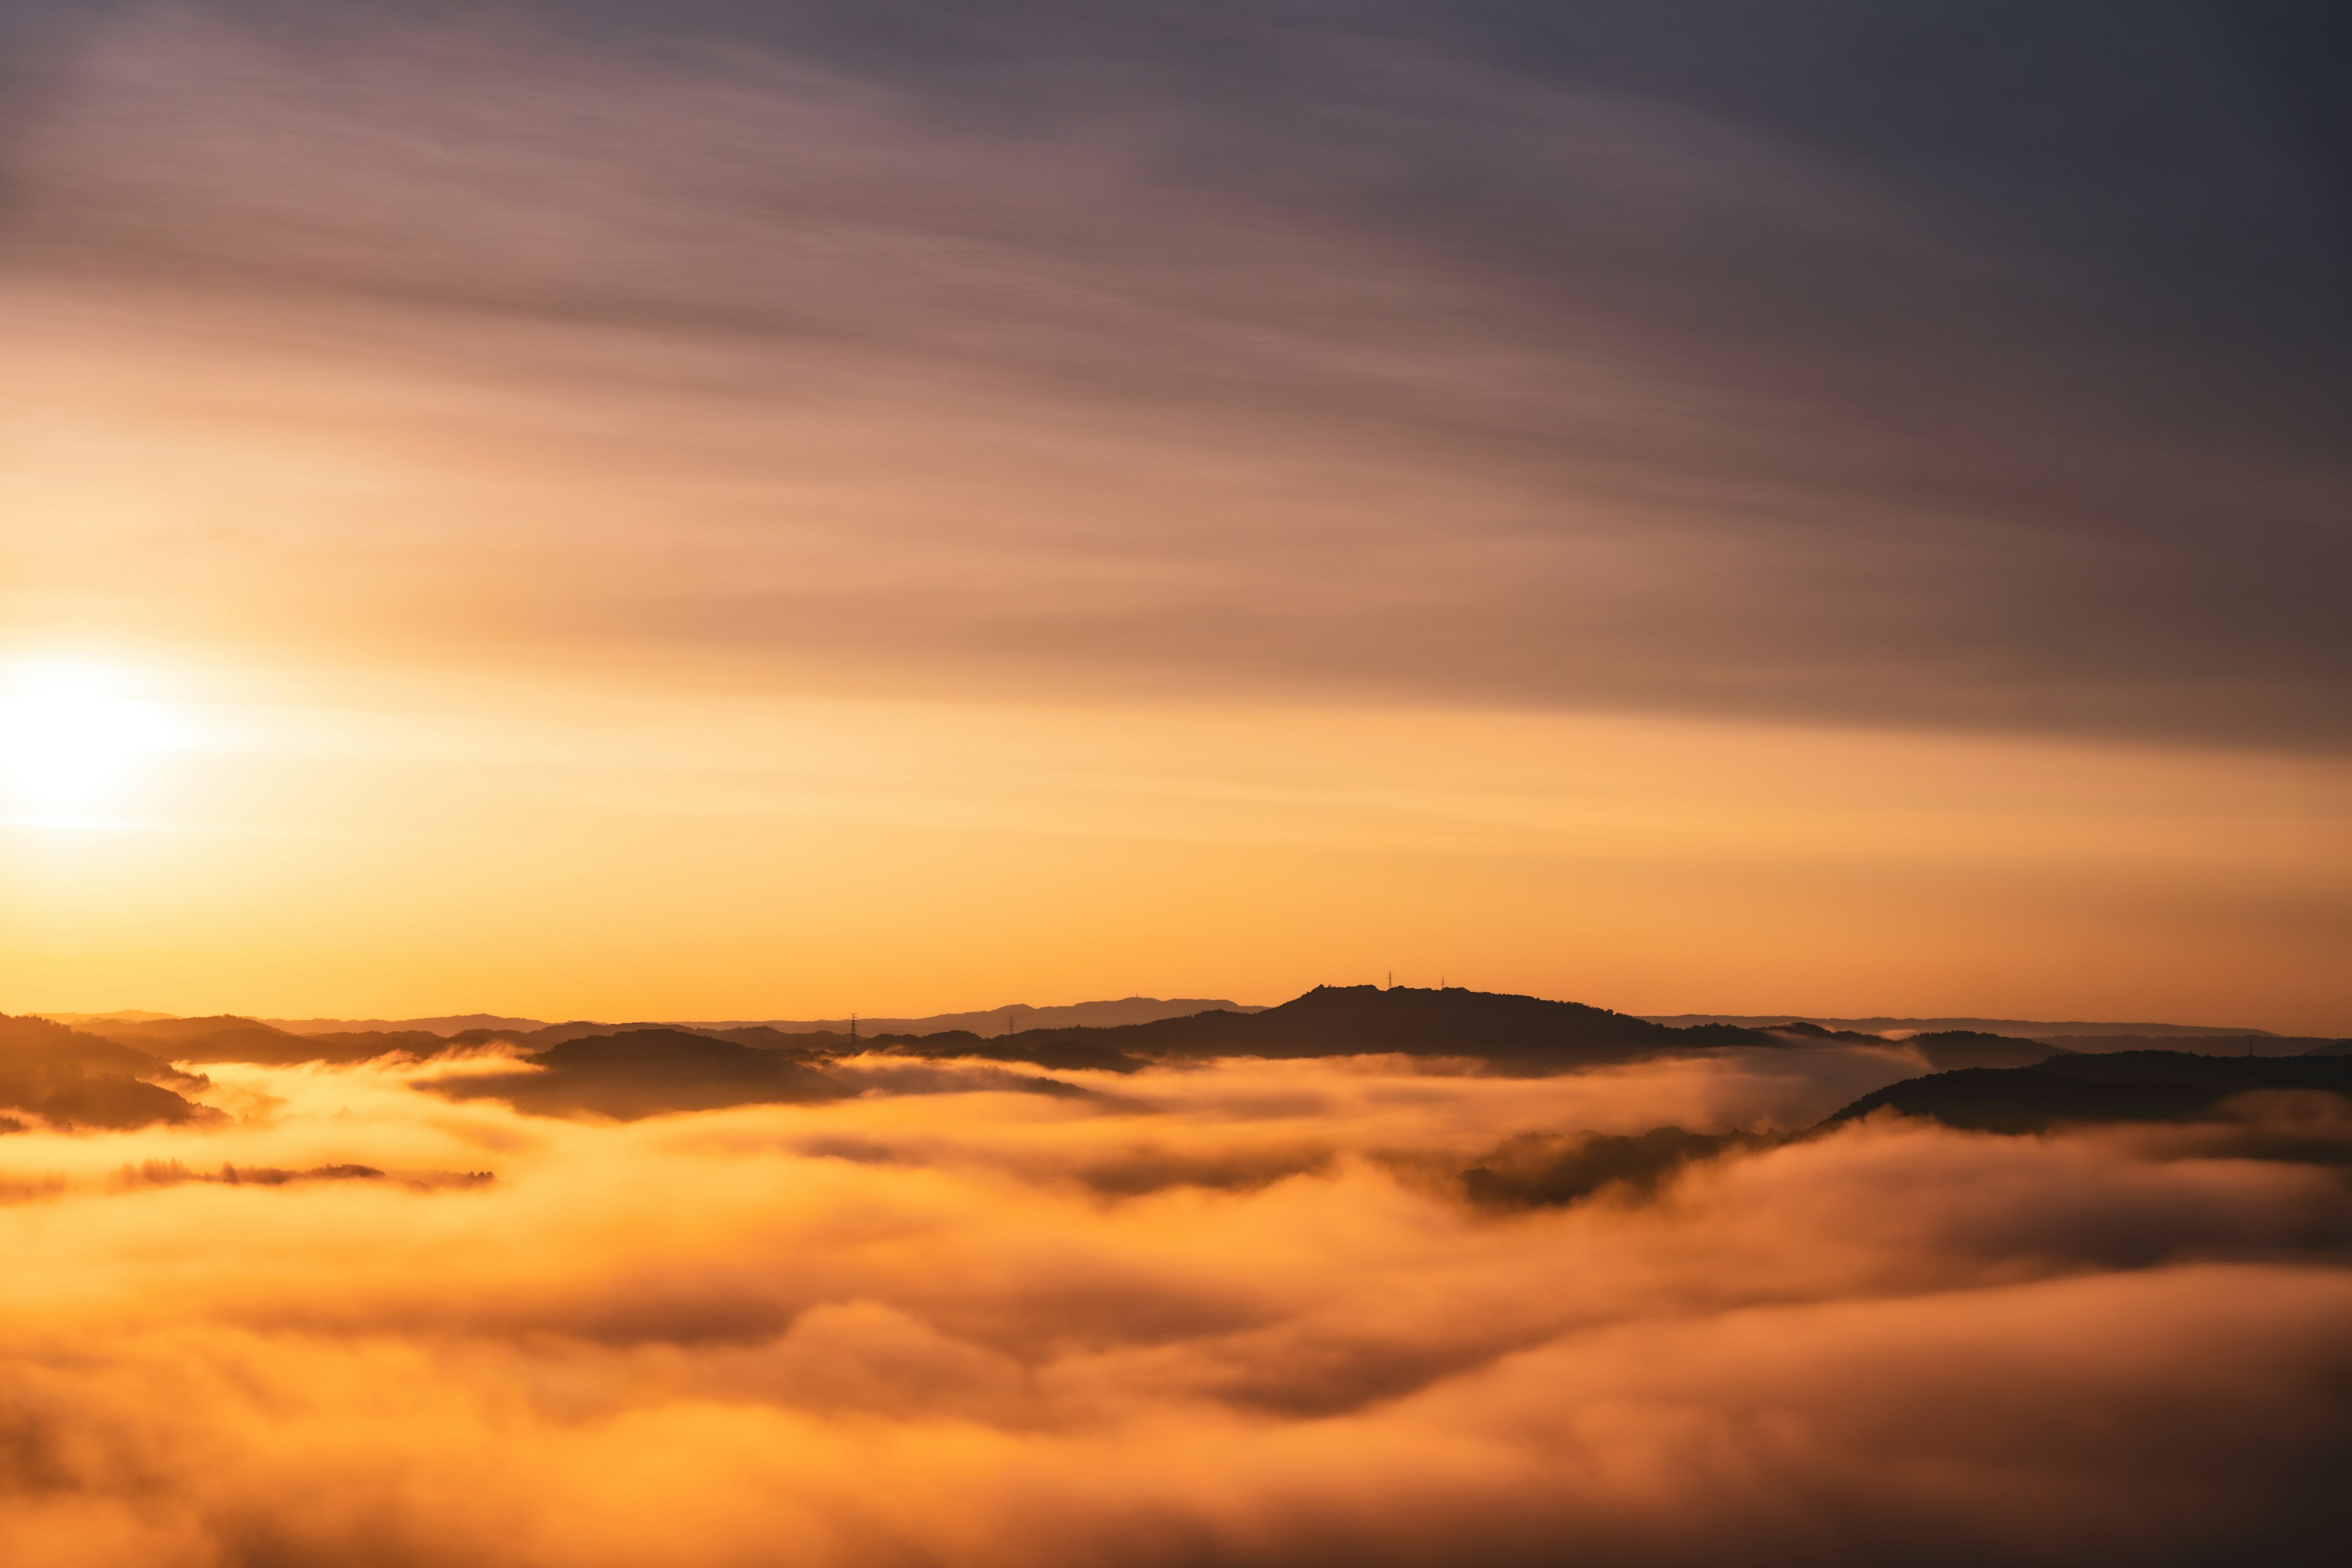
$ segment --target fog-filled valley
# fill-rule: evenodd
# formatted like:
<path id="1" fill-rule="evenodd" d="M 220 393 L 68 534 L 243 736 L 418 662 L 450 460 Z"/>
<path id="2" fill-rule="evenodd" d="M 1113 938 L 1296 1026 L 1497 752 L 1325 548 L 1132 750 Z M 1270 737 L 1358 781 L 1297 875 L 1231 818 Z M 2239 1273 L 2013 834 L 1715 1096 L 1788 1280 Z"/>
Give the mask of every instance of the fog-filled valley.
<path id="1" fill-rule="evenodd" d="M 1384 1563 L 1852 1563 L 2336 1561 L 2352 1538 L 2333 1501 L 2352 1437 L 2352 1058 L 2013 1050 L 2034 1064 L 1936 1067 L 1926 1046 L 1821 1029 L 1680 1031 L 1531 999 L 1367 988 L 1313 993 L 1285 1007 L 1103 1029 L 755 1046 L 669 1028 L 398 1050 L 359 1061 L 138 1063 L 120 1043 L 31 1019 L 0 1025 L 18 1131 L 0 1141 L 1 1557 L 37 1564 Z M 107 1083 L 177 1097 L 185 1114 L 103 1113 Z"/>

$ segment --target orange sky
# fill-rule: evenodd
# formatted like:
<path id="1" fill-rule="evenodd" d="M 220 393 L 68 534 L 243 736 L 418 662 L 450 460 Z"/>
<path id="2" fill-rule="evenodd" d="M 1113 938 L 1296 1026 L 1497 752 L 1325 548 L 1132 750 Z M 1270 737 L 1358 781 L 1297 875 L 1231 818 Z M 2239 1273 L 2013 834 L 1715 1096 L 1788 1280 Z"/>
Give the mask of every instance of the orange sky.
<path id="1" fill-rule="evenodd" d="M 86 809 L 25 808 L 6 825 L 5 1007 L 392 1016 L 483 1008 L 542 1016 L 791 1016 L 921 1011 L 1139 993 L 1276 1000 L 1318 982 L 1437 981 L 1575 997 L 1636 1011 L 1712 1009 L 2178 1019 L 2325 1032 L 2346 1027 L 2335 909 L 2352 863 L 2352 774 L 2312 759 L 1654 719 L 1239 704 L 887 700 L 718 689 L 610 671 L 504 681 L 352 668 L 289 674 L 195 650 L 141 647 L 110 661 L 118 692 L 171 721 L 171 743 L 134 758 Z"/>
<path id="2" fill-rule="evenodd" d="M 1083 74 L 1034 88 L 1035 123 L 814 43 L 642 53 L 534 31 L 529 6 L 479 29 L 392 20 L 293 37 L 222 6 L 57 21 L 49 89 L 7 123 L 0 254 L 0 1010 L 144 1008 L 285 1016 L 814 1016 L 1154 994 L 1274 1001 L 1321 981 L 1448 980 L 1628 1008 L 2150 1019 L 2352 1033 L 2352 797 L 2326 518 L 2344 466 L 2244 399 L 2160 408 L 2118 337 L 2013 282 L 2014 235 L 1712 100 L 1503 85 L 1474 66 L 1330 67 L 1326 125 L 1274 100 L 1233 110 L 1272 162 L 1216 142 L 1183 99 L 1097 101 Z M 1624 254 L 1381 194 L 1437 151 L 1407 101 L 1450 112 L 1495 176 L 1571 193 Z M 1822 321 L 1766 289 L 1780 247 L 1853 312 Z M 79 740 L 23 717 L 68 687 L 98 715 Z M 121 752 L 80 779 L 72 747 Z"/>

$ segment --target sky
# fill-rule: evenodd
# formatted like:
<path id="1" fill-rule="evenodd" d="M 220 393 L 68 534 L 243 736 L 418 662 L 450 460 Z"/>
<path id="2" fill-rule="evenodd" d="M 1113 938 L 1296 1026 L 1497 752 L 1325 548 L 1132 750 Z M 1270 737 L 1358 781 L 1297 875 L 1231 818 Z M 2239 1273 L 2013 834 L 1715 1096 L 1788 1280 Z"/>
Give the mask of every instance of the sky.
<path id="1" fill-rule="evenodd" d="M 283 0 L 0 1 L 0 1010 L 143 1008 L 284 1016 L 840 1016 L 1148 994 L 1273 1002 L 1319 982 L 1450 981 L 1634 1010 L 2120 1018 L 2352 1034 L 2352 133 L 2338 89 L 2347 25 L 2325 5 L 1679 0 L 1631 4 L 556 3 L 367 6 Z"/>

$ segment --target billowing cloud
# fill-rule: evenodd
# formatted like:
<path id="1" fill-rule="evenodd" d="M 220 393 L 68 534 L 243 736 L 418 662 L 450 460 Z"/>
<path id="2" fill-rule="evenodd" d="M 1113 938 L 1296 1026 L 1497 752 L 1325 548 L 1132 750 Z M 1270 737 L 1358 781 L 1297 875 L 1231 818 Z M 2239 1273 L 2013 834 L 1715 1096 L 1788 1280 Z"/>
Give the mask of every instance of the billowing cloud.
<path id="1" fill-rule="evenodd" d="M 1223 1063 L 1100 1078 L 1120 1102 L 1002 1092 L 1000 1067 L 976 1065 L 966 1092 L 884 1096 L 610 1122 L 552 1119 L 415 1092 L 419 1066 L 220 1069 L 212 1097 L 247 1110 L 219 1126 L 7 1140 L 0 1352 L 7 1424 L 0 1550 L 25 1563 L 581 1564 L 1254 1563 L 2202 1562 L 2226 1549 L 2284 1563 L 2332 1561 L 2346 1544 L 2334 1495 L 2352 1419 L 2343 1318 L 2352 1308 L 2352 1189 L 2281 1142 L 2341 1129 L 2303 1100 L 2240 1104 L 2226 1125 L 2002 1138 L 1882 1119 L 1788 1140 L 1863 1089 L 1918 1068 L 1894 1052 L 1832 1046 L 1807 1053 L 1735 1052 L 1528 1080 L 1421 1074 L 1395 1058 Z M 1497 1203 L 1467 1171 L 1551 1170 L 1580 1150 L 1591 1180 L 1528 1205 Z M 288 1180 L 195 1179 L 228 1167 Z M 2249 1128 L 2283 1129 L 2249 1158 Z"/>

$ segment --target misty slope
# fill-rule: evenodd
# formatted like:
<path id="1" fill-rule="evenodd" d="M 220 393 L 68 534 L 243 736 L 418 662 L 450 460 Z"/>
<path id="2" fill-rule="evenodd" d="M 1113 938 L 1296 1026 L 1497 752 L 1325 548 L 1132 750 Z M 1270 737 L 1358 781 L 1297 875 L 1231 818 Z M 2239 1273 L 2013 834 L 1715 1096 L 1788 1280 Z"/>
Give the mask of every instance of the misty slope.
<path id="1" fill-rule="evenodd" d="M 1876 1035 L 1796 1020 L 1754 1028 L 1711 1022 L 1678 1026 L 1574 1003 L 1464 989 L 1320 987 L 1273 1008 L 1244 1010 L 1225 1007 L 1126 1024 L 1070 1026 L 992 1034 L 929 1026 L 951 1019 L 1000 1015 L 943 1015 L 904 1029 L 868 1020 L 858 1031 L 801 1025 L 572 1021 L 530 1026 L 476 1026 L 446 1035 L 415 1027 L 295 1032 L 236 1016 L 107 1021 L 108 1037 L 180 1060 L 288 1065 L 309 1060 L 347 1064 L 399 1051 L 422 1058 L 492 1047 L 520 1047 L 540 1052 L 568 1042 L 650 1032 L 726 1041 L 807 1063 L 861 1051 L 1029 1064 L 1058 1071 L 1131 1072 L 1154 1063 L 1233 1056 L 1290 1059 L 1364 1053 L 1465 1058 L 1501 1071 L 1540 1074 L 1638 1060 L 1649 1055 L 1730 1046 L 1769 1047 L 1835 1042 L 1883 1047 Z M 2187 1042 L 2171 1037 L 2069 1037 L 2064 1043 L 1969 1028 L 1914 1034 L 1906 1043 L 1937 1069 L 2025 1067 L 2076 1045 L 2109 1052 Z M 2279 1056 L 2332 1045 L 2284 1037 L 2197 1037 L 2200 1049 Z M 1024 1012 L 1068 1014 L 1175 1005 L 1145 998 Z"/>
<path id="2" fill-rule="evenodd" d="M 1476 1059 L 1499 1068 L 1542 1073 L 1631 1061 L 1659 1053 L 1725 1046 L 1780 1046 L 1786 1041 L 1765 1032 L 1717 1025 L 1679 1030 L 1586 1005 L 1456 988 L 1365 987 L 1318 987 L 1289 1002 L 1252 1014 L 1214 1012 L 1115 1028 L 1038 1030 L 989 1039 L 950 1036 L 887 1043 L 896 1049 L 933 1056 L 960 1055 L 1023 1061 L 1066 1070 L 1090 1068 L 1129 1071 L 1148 1062 L 1246 1056 L 1282 1059 L 1382 1053 Z"/>
<path id="3" fill-rule="evenodd" d="M 1005 1031 L 1009 1021 L 1013 1031 L 1086 1027 L 1117 1027 L 1215 1011 L 1252 1013 L 1262 1009 L 1215 998 L 1132 997 L 1042 1006 L 1013 1003 L 992 1008 L 915 1017 L 867 1016 L 858 1021 L 861 1037 L 928 1036 L 961 1031 L 984 1037 Z M 680 1026 L 723 1035 L 745 1028 L 763 1028 L 784 1034 L 848 1034 L 850 1019 L 836 1018 L 814 1020 L 742 1020 L 690 1023 Z"/>
<path id="4" fill-rule="evenodd" d="M 1938 1071 L 1974 1068 L 2004 1068 L 2034 1066 L 2049 1058 L 2057 1047 L 2042 1041 L 1974 1030 L 1947 1030 L 1914 1035 L 1903 1043 L 1920 1053 Z"/>
<path id="5" fill-rule="evenodd" d="M 1563 1205 L 1587 1198 L 1612 1186 L 1641 1196 L 1653 1193 L 1687 1165 L 1745 1150 L 1767 1147 L 1780 1140 L 1740 1133 L 1706 1134 L 1674 1126 L 1662 1126 L 1633 1135 L 1527 1133 L 1507 1140 L 1459 1174 L 1464 1197 L 1483 1208 L 1500 1209 Z"/>
<path id="6" fill-rule="evenodd" d="M 1803 1133 L 1700 1132 L 1670 1124 L 1633 1135 L 1527 1133 L 1507 1140 L 1454 1175 L 1462 1196 L 1482 1208 L 1507 1209 L 1569 1205 L 1610 1189 L 1633 1198 L 1650 1194 L 1687 1166 L 1817 1138 L 1877 1112 L 1887 1110 L 1966 1131 L 2016 1135 L 2137 1123 L 2168 1127 L 2174 1153 L 2352 1167 L 2352 1051 L 2273 1058 L 2143 1051 L 2074 1055 L 2060 1052 L 2026 1065 L 1963 1067 L 1895 1083 L 1863 1096 Z M 1999 1055 L 2014 1047 L 2047 1051 L 2037 1043 L 1955 1030 L 1945 1037 L 1959 1052 Z M 1812 1029 L 1804 1032 L 1824 1039 L 1868 1037 Z"/>
<path id="7" fill-rule="evenodd" d="M 160 1123 L 173 1124 L 210 1119 L 218 1114 L 187 1100 L 166 1084 L 194 1088 L 203 1082 L 132 1047 L 38 1018 L 0 1016 L 0 1108 L 30 1113 L 58 1128 L 126 1130 Z M 22 1130 L 24 1123 L 16 1117 L 0 1116 L 0 1131 Z"/>
<path id="8" fill-rule="evenodd" d="M 2200 1056 L 2177 1051 L 2138 1051 L 2097 1055 L 2057 1055 L 2035 1066 L 2007 1068 L 1970 1068 L 1904 1081 L 1863 1097 L 1823 1123 L 1829 1127 L 1885 1109 L 1966 1130 L 2011 1133 L 2036 1132 L 2068 1124 L 2188 1121 L 2210 1114 L 2232 1095 L 2263 1090 L 2315 1090 L 2352 1096 L 2352 1057 L 2249 1058 Z"/>
<path id="9" fill-rule="evenodd" d="M 2038 1039 L 1967 1029 L 1953 1029 L 1914 1034 L 1899 1044 L 1919 1054 L 1936 1070 L 1968 1068 L 2005 1068 L 2031 1066 L 2049 1058 L 2057 1047 Z M 1776 1026 L 1766 1031 L 1773 1035 L 1809 1041 L 1832 1042 L 1884 1048 L 1893 1043 L 1875 1034 L 1853 1030 L 1833 1030 L 1813 1023 L 1798 1021 Z"/>
<path id="10" fill-rule="evenodd" d="M 364 1037 L 498 1039 L 557 1038 L 551 1031 L 572 1031 L 567 1037 L 637 1028 L 668 1027 L 730 1038 L 752 1030 L 780 1035 L 848 1035 L 850 1019 L 656 1020 L 630 1023 L 580 1021 L 566 1023 L 491 1014 L 472 1014 L 393 1020 L 326 1018 L 241 1020 L 299 1035 L 348 1040 Z M 1259 1010 L 1224 999 L 1132 997 L 1041 1006 L 1021 1004 L 954 1013 L 918 1016 L 866 1016 L 859 1025 L 863 1036 L 920 1036 L 959 1031 L 987 1035 L 1003 1031 L 1009 1022 L 1016 1027 L 1116 1026 L 1215 1010 L 1251 1012 Z M 59 1016 L 62 1022 L 103 1029 L 118 1023 L 169 1018 L 168 1015 Z"/>
<path id="11" fill-rule="evenodd" d="M 247 1018 L 226 1016 L 112 1024 L 109 1037 L 179 1060 L 287 1065 L 307 1061 L 353 1062 L 401 1050 L 422 1057 L 488 1046 L 520 1046 L 540 1055 L 574 1041 L 628 1037 L 721 1041 L 807 1063 L 866 1049 L 925 1058 L 969 1058 L 1069 1070 L 1133 1071 L 1150 1063 L 1234 1056 L 1289 1059 L 1385 1053 L 1476 1060 L 1503 1070 L 1544 1073 L 1635 1060 L 1654 1054 L 1729 1046 L 1780 1047 L 1792 1043 L 1792 1035 L 1711 1025 L 1680 1030 L 1581 1004 L 1467 990 L 1322 986 L 1279 1006 L 1249 1012 L 1219 1010 L 1128 1025 L 1035 1029 L 990 1037 L 961 1030 L 921 1033 L 779 1029 L 770 1025 L 714 1026 L 572 1021 L 531 1029 L 473 1028 L 446 1037 L 422 1030 L 354 1031 L 298 1035 Z"/>
<path id="12" fill-rule="evenodd" d="M 2156 1051 L 2187 1051 L 2207 1057 L 2263 1057 L 2282 1058 L 2326 1053 L 2329 1048 L 2344 1043 L 2321 1037 L 2297 1037 L 2250 1032 L 2232 1034 L 2215 1033 L 2189 1037 L 2173 1035 L 2126 1034 L 2050 1037 L 2044 1043 L 2064 1051 L 2079 1054 L 2109 1054 Z"/>
<path id="13" fill-rule="evenodd" d="M 1679 1027 L 1712 1022 L 1757 1028 L 1785 1028 L 1787 1020 L 1798 1020 L 1835 1032 L 1855 1032 L 1881 1037 L 1915 1037 L 1923 1033 L 1965 1032 L 2045 1041 L 2129 1037 L 2165 1040 L 2172 1045 L 2200 1044 L 2209 1037 L 2269 1037 L 2264 1031 L 2233 1026 L 2157 1023 L 2035 1020 L 1960 1016 L 1911 1017 L 1886 1016 L 1843 1017 L 1795 1013 L 1759 1015 L 1694 1014 L 1645 1016 L 1650 1021 Z"/>
<path id="14" fill-rule="evenodd" d="M 544 1020 L 480 1013 L 467 1015 L 431 1016 L 406 1019 L 269 1018 L 257 1020 L 268 1026 L 303 1036 L 399 1035 L 427 1035 L 442 1038 L 471 1029 L 528 1031 L 544 1026 Z"/>
<path id="15" fill-rule="evenodd" d="M 626 1121 L 665 1112 L 766 1103 L 808 1103 L 845 1098 L 855 1092 L 815 1068 L 777 1053 L 677 1029 L 650 1028 L 565 1041 L 524 1057 L 518 1071 L 445 1076 L 419 1086 L 453 1099 L 499 1098 L 527 1112 L 557 1115 L 588 1112 Z"/>
<path id="16" fill-rule="evenodd" d="M 1509 1072 L 1545 1074 L 1719 1046 L 1786 1046 L 1793 1037 L 1714 1027 L 1677 1031 L 1583 1005 L 1460 990 L 1423 991 L 1367 987 L 1318 989 L 1281 1006 L 1252 1014 L 1217 1012 L 1116 1027 L 1041 1030 L 990 1038 L 961 1031 L 917 1037 L 788 1033 L 760 1026 L 703 1031 L 650 1025 L 618 1029 L 585 1024 L 556 1026 L 520 1037 L 502 1031 L 469 1031 L 451 1038 L 450 1047 L 506 1042 L 535 1046 L 510 1072 L 446 1074 L 423 1086 L 453 1098 L 499 1098 L 528 1112 L 560 1115 L 587 1112 L 621 1118 L 755 1103 L 818 1101 L 866 1092 L 931 1092 L 929 1081 L 854 1063 L 874 1055 L 940 1061 L 966 1058 L 1069 1071 L 1133 1072 L 1155 1064 L 1242 1057 L 1281 1059 L 1386 1053 L 1475 1060 Z M 1031 1076 L 1012 1074 L 959 1081 L 962 1086 L 1071 1095 L 1086 1091 Z"/>
<path id="17" fill-rule="evenodd" d="M 1025 1052 L 1055 1049 L 1054 1042 L 1066 1038 L 1070 1045 L 1051 1066 L 1102 1066 L 1117 1070 L 1126 1062 L 1115 1050 L 1088 1047 L 1092 1038 L 1143 1024 L 1192 1016 L 1170 1014 L 1163 1009 L 1187 1005 L 1196 1013 L 1230 1011 L 1240 1016 L 1259 1011 L 1220 1002 L 1166 1003 L 1139 998 L 1118 1003 L 1082 1004 L 1066 1007 L 1006 1009 L 914 1019 L 861 1018 L 853 1037 L 848 1019 L 819 1022 L 686 1023 L 643 1020 L 616 1023 L 578 1019 L 525 1028 L 472 1028 L 446 1037 L 448 1047 L 468 1047 L 504 1042 L 543 1047 L 571 1040 L 632 1031 L 667 1029 L 772 1049 L 838 1053 L 881 1044 L 919 1042 L 928 1055 L 989 1056 L 1001 1042 L 1027 1041 L 1000 1059 L 1033 1060 Z M 991 1031 L 1016 1010 L 1023 1017 L 1066 1016 L 1081 1021 L 1006 1034 Z M 1139 1012 L 1148 1016 L 1141 1018 L 1118 1016 Z M 355 1036 L 321 1036 L 325 1038 L 359 1038 Z"/>
<path id="18" fill-rule="evenodd" d="M 452 1048 L 452 1041 L 423 1030 L 359 1031 L 300 1034 L 247 1016 L 222 1015 L 207 1016 L 105 1021 L 102 1031 L 110 1040 L 171 1060 L 205 1064 L 240 1063 L 285 1067 L 310 1062 L 346 1064 L 375 1058 L 400 1050 L 425 1058 Z M 478 1031 L 476 1039 L 512 1039 L 520 1037 L 505 1032 Z"/>
<path id="19" fill-rule="evenodd" d="M 1153 1065 L 1235 1058 L 1289 1059 L 1373 1054 L 1467 1060 L 1504 1073 L 1538 1076 L 1727 1047 L 1779 1048 L 1836 1044 L 1893 1049 L 1878 1037 L 1796 1021 L 1760 1030 L 1711 1023 L 1679 1028 L 1580 1004 L 1471 990 L 1322 986 L 1277 1006 L 1249 1013 L 1220 1010 L 1116 1026 L 1039 1029 L 985 1037 L 961 1030 L 919 1035 L 781 1030 L 766 1024 L 706 1027 L 576 1021 L 529 1030 L 476 1028 L 446 1037 L 418 1030 L 299 1035 L 236 1016 L 120 1022 L 110 1026 L 116 1047 L 200 1062 L 351 1063 L 400 1051 L 425 1058 L 491 1047 L 523 1047 L 522 1065 L 510 1073 L 442 1079 L 445 1092 L 509 1098 L 519 1108 L 558 1114 L 589 1111 L 624 1117 L 775 1100 L 821 1100 L 887 1085 L 827 1075 L 841 1059 L 866 1052 L 932 1060 L 965 1058 L 1067 1071 L 1133 1072 Z M 1979 1115 L 2032 1125 L 2056 1118 L 2106 1120 L 2190 1113 L 2225 1093 L 2126 1070 L 2143 1057 L 2223 1062 L 2248 1058 L 2116 1050 L 2098 1058 L 2125 1064 L 2126 1077 L 2102 1080 L 2044 1042 L 1968 1029 L 1922 1033 L 1905 1042 L 1944 1078 L 1958 1070 L 1998 1073 L 2042 1067 L 2049 1078 L 1923 1089 L 1917 1102 L 1886 1097 L 1876 1102 L 1915 1114 Z M 1961 1109 L 1969 1094 L 1993 1096 L 1979 1112 Z M 2245 1039 L 2213 1037 L 2232 1051 L 2248 1048 Z M 2255 1047 L 2274 1052 L 2286 1042 L 2266 1037 Z M 2252 1062 L 2294 1060 L 2270 1053 Z"/>
<path id="20" fill-rule="evenodd" d="M 131 1022 L 109 1022 L 103 1031 L 108 1039 L 172 1060 L 202 1063 L 237 1062 L 279 1065 L 327 1058 L 321 1047 L 301 1037 L 242 1016 L 225 1015 Z"/>

